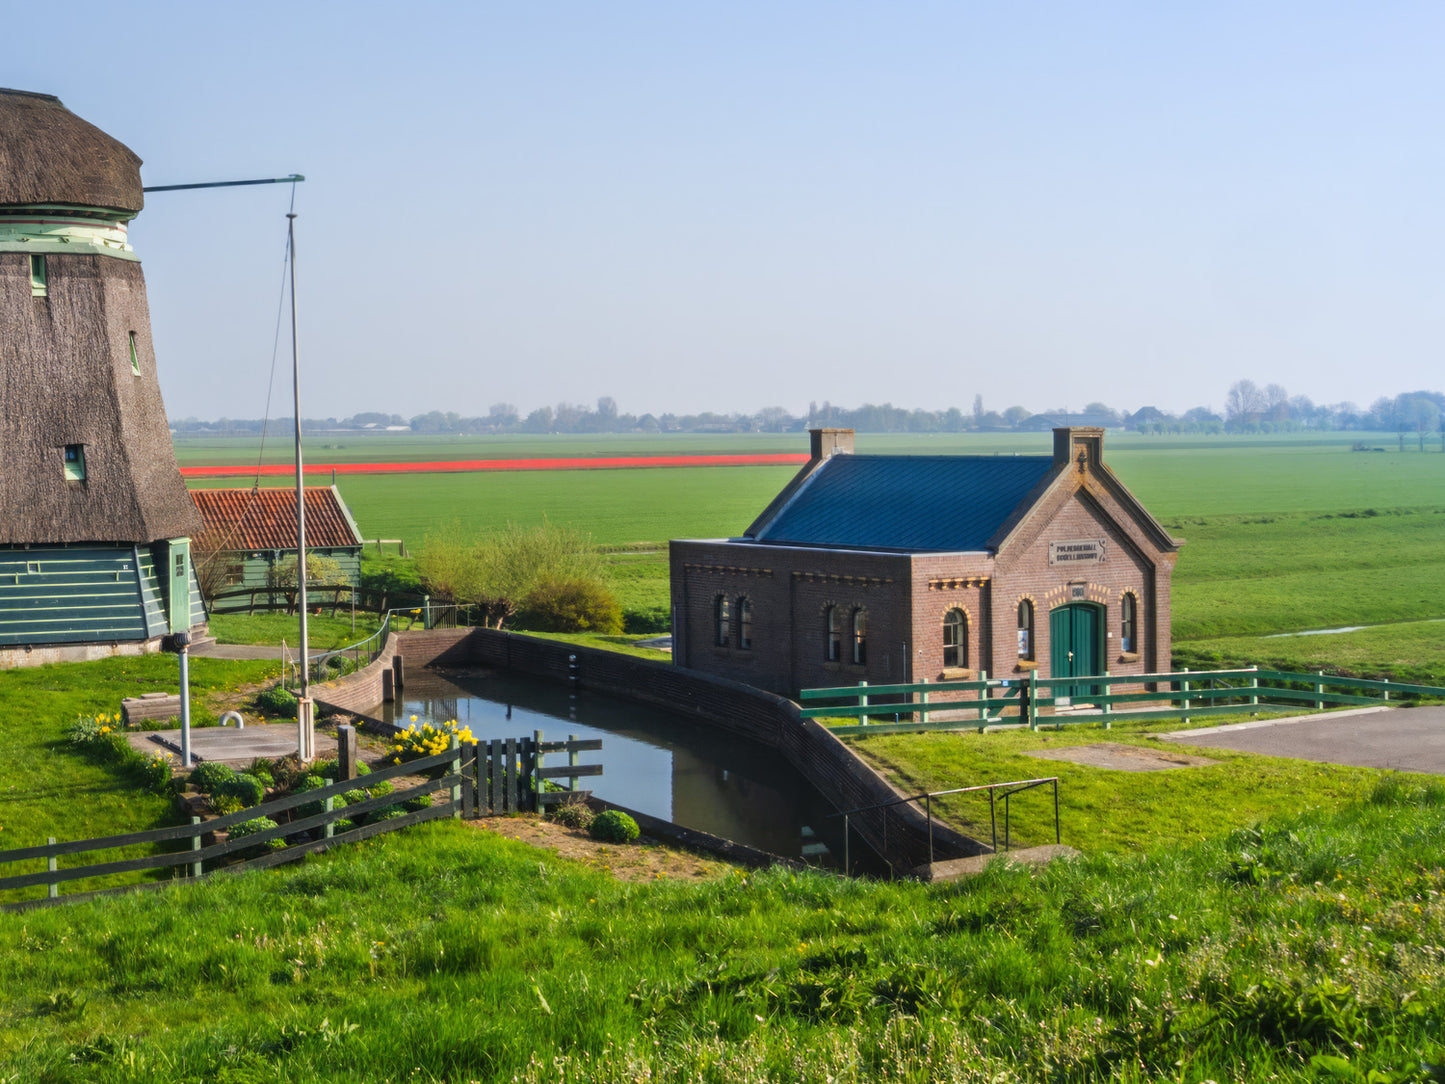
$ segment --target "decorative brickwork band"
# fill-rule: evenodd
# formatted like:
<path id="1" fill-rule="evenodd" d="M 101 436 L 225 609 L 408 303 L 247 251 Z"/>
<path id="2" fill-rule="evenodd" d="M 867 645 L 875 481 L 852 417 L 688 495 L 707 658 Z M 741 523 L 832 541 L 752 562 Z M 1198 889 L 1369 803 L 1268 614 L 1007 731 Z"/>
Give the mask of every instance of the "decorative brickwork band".
<path id="1" fill-rule="evenodd" d="M 773 569 L 750 568 L 733 566 L 716 565 L 686 564 L 683 569 L 688 572 L 696 572 L 709 574 L 753 576 L 769 578 L 773 577 Z"/>
<path id="2" fill-rule="evenodd" d="M 815 572 L 793 571 L 792 578 L 803 582 L 820 583 L 836 583 L 875 586 L 885 585 L 894 583 L 893 578 L 883 578 L 862 576 L 831 574 Z"/>

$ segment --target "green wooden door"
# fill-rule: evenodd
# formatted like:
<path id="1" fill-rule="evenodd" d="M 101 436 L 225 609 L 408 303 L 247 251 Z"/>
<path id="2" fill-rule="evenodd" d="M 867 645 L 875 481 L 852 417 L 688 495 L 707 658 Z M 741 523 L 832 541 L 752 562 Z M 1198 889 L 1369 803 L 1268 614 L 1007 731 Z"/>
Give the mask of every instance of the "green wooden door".
<path id="1" fill-rule="evenodd" d="M 1101 672 L 1100 634 L 1100 608 L 1091 604 L 1080 603 L 1063 606 L 1050 612 L 1050 677 L 1092 676 Z M 1091 684 L 1067 685 L 1061 683 L 1051 687 L 1054 697 L 1080 697 L 1092 694 L 1096 688 Z"/>

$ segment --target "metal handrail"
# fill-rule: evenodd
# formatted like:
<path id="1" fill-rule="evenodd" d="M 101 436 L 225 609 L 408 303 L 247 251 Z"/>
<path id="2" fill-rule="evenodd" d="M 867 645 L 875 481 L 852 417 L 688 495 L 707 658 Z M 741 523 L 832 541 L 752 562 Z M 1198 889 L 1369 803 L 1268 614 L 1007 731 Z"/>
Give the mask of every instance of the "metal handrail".
<path id="1" fill-rule="evenodd" d="M 920 793 L 832 814 L 830 818 L 842 816 L 844 820 L 844 870 L 845 876 L 850 868 L 849 818 L 855 814 L 889 808 L 898 805 L 924 800 L 928 827 L 929 863 L 934 863 L 933 820 L 931 810 L 931 798 L 982 791 L 989 792 L 991 827 L 991 849 L 997 854 L 996 791 L 1005 788 L 1015 788 L 1004 792 L 1005 816 L 1005 851 L 1010 850 L 1010 811 L 1009 800 L 1011 796 L 1047 783 L 1052 785 L 1053 790 L 1056 842 L 1061 844 L 1061 833 L 1058 789 L 1059 777 L 1045 777 L 1035 779 L 1004 782 Z"/>

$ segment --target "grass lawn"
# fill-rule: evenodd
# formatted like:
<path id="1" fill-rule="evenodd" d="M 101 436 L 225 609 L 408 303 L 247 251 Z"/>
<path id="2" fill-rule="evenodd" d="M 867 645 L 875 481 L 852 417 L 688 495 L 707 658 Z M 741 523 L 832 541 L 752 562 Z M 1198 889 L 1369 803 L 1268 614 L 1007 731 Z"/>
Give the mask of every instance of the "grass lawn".
<path id="1" fill-rule="evenodd" d="M 212 615 L 209 619 L 210 630 L 220 644 L 279 645 L 284 641 L 294 648 L 299 642 L 299 617 L 280 613 L 259 613 L 254 615 L 238 614 Z M 308 619 L 308 638 L 310 651 L 329 650 L 354 644 L 373 635 L 380 626 L 375 614 L 357 612 L 354 627 L 350 616 L 311 615 Z"/>
<path id="2" fill-rule="evenodd" d="M 743 872 L 705 883 L 620 884 L 605 873 L 451 822 L 406 830 L 296 865 L 0 920 L 0 1070 L 5 1079 L 67 1084 L 227 1081 L 603 1082 L 893 1081 L 1396 1081 L 1438 1079 L 1445 1008 L 1442 790 L 1386 784 L 1369 803 L 1133 857 L 1101 856 L 1035 870 L 1000 867 L 959 885 L 849 882 L 814 873 Z"/>
<path id="3" fill-rule="evenodd" d="M 1316 808 L 1337 809 L 1363 798 L 1381 779 L 1378 770 L 1268 757 L 1151 739 L 1166 724 L 1116 722 L 1110 730 L 1080 723 L 1061 730 L 893 734 L 846 739 L 851 748 L 903 793 L 912 794 L 1000 782 L 1058 776 L 1062 842 L 1091 853 L 1134 852 L 1189 845 L 1268 818 Z M 1145 772 L 1124 772 L 1027 755 L 1032 751 L 1052 750 L 1105 742 L 1125 744 L 1207 757 L 1212 765 Z M 1044 786 L 1012 800 L 1012 842 L 1015 847 L 1055 842 L 1052 789 Z M 935 799 L 933 810 L 963 832 L 987 842 L 990 838 L 988 798 L 980 794 Z M 1221 726 L 1233 717 L 1211 717 L 1195 726 Z M 1000 847 L 1003 839 L 1003 807 L 998 807 Z M 1169 731 L 1186 728 L 1170 722 Z"/>

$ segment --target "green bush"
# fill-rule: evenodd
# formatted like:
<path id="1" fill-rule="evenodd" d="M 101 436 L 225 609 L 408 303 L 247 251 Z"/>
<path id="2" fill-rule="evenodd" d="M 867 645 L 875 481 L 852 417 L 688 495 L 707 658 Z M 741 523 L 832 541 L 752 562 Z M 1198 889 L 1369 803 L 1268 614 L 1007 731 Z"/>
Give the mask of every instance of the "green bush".
<path id="1" fill-rule="evenodd" d="M 367 800 L 369 796 L 366 790 L 358 788 L 346 791 L 341 797 L 344 804 L 350 805 Z"/>
<path id="2" fill-rule="evenodd" d="M 365 789 L 369 796 L 374 798 L 391 794 L 395 789 L 392 783 L 388 780 L 383 780 L 378 783 Z"/>
<path id="3" fill-rule="evenodd" d="M 581 801 L 569 801 L 553 807 L 551 817 L 555 822 L 569 828 L 580 829 L 589 829 L 596 816 L 591 808 Z"/>
<path id="4" fill-rule="evenodd" d="M 562 581 L 545 581 L 537 585 L 524 599 L 518 614 L 518 624 L 533 630 L 549 632 L 593 632 L 612 634 L 621 632 L 623 625 L 621 607 L 613 593 L 598 579 L 573 579 Z"/>
<path id="5" fill-rule="evenodd" d="M 249 807 L 247 803 L 232 795 L 224 795 L 212 793 L 206 797 L 206 803 L 210 810 L 216 814 L 222 816 L 238 812 Z"/>
<path id="6" fill-rule="evenodd" d="M 265 817 L 259 817 L 245 821 L 233 826 L 230 831 L 230 839 L 235 840 L 277 828 L 277 823 L 269 818 Z M 248 852 L 253 854 L 260 850 L 277 850 L 284 849 L 287 845 L 285 839 L 278 837 L 259 844 L 256 849 Z"/>
<path id="7" fill-rule="evenodd" d="M 368 823 L 376 823 L 401 817 L 406 815 L 406 811 L 401 805 L 392 805 L 381 808 L 368 816 Z"/>
<path id="8" fill-rule="evenodd" d="M 297 696 L 279 685 L 259 692 L 254 699 L 256 709 L 267 714 L 289 718 L 295 718 L 297 714 Z"/>
<path id="9" fill-rule="evenodd" d="M 214 798 L 236 799 L 240 804 L 239 809 L 260 804 L 264 798 L 265 788 L 261 780 L 249 774 L 233 773 L 230 778 L 223 779 L 214 786 L 212 793 Z"/>
<path id="10" fill-rule="evenodd" d="M 231 766 L 218 762 L 207 761 L 195 766 L 187 781 L 198 790 L 204 793 L 214 793 L 219 785 L 236 777 L 238 773 Z"/>
<path id="11" fill-rule="evenodd" d="M 588 830 L 593 838 L 612 843 L 629 843 L 640 837 L 640 830 L 635 820 L 629 815 L 617 810 L 607 810 L 595 816 Z"/>
<path id="12" fill-rule="evenodd" d="M 269 788 L 275 785 L 275 780 L 274 776 L 268 767 L 265 768 L 254 765 L 244 770 L 244 774 L 256 779 L 261 782 L 263 788 Z"/>
<path id="13" fill-rule="evenodd" d="M 308 774 L 296 782 L 292 789 L 292 793 L 303 793 L 319 789 L 327 785 L 324 779 L 318 775 Z M 296 807 L 296 816 L 304 818 L 319 814 L 324 811 L 324 804 L 319 801 L 304 804 Z"/>
<path id="14" fill-rule="evenodd" d="M 671 630 L 671 616 L 668 607 L 661 606 L 641 607 L 625 611 L 623 621 L 623 632 L 632 635 L 665 634 Z"/>
<path id="15" fill-rule="evenodd" d="M 408 800 L 403 803 L 403 807 L 408 811 L 415 811 L 426 808 L 430 808 L 434 802 L 431 794 L 424 794 Z"/>
<path id="16" fill-rule="evenodd" d="M 333 822 L 333 834 L 339 834 L 351 830 L 356 827 L 356 823 L 347 818 L 339 818 Z"/>
<path id="17" fill-rule="evenodd" d="M 314 762 L 310 769 L 308 774 L 313 774 L 337 781 L 341 781 L 341 771 L 338 757 Z M 372 769 L 362 761 L 357 762 L 357 772 L 358 776 L 371 774 Z"/>

